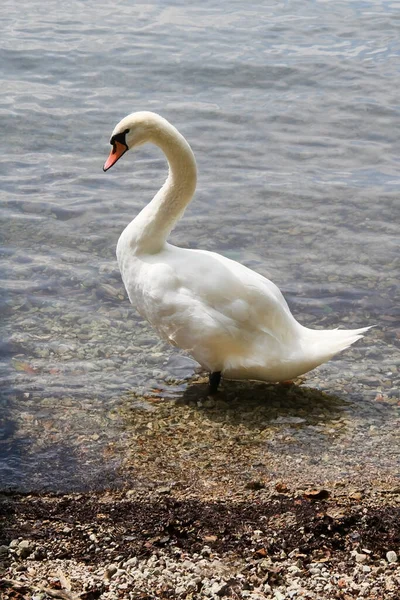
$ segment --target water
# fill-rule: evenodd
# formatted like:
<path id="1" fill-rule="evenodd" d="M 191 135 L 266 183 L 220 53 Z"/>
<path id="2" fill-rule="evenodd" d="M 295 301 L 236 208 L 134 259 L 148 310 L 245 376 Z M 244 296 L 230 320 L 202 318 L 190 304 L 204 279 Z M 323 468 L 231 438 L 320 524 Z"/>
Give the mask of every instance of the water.
<path id="1" fill-rule="evenodd" d="M 120 231 L 158 189 L 165 177 L 165 163 L 156 148 L 147 147 L 125 158 L 106 176 L 102 171 L 111 132 L 118 119 L 135 110 L 154 110 L 171 120 L 189 140 L 197 158 L 200 180 L 195 198 L 172 236 L 178 245 L 216 250 L 270 276 L 283 290 L 296 317 L 306 325 L 320 327 L 377 325 L 365 341 L 309 376 L 308 384 L 352 399 L 348 414 L 361 433 L 348 452 L 356 452 L 364 431 L 373 426 L 383 433 L 374 445 L 376 471 L 385 474 L 398 460 L 396 453 L 398 418 L 398 357 L 396 353 L 399 191 L 400 2 L 229 2 L 230 6 L 209 0 L 197 3 L 155 1 L 146 5 L 127 2 L 26 2 L 23 11 L 17 3 L 4 0 L 2 13 L 1 106 L 3 150 L 0 161 L 3 185 L 0 194 L 2 279 L 1 328 L 2 429 L 0 479 L 2 488 L 33 489 L 81 489 L 118 483 L 123 442 L 130 430 L 119 411 L 127 392 L 143 395 L 155 388 L 172 397 L 181 395 L 196 365 L 160 341 L 128 304 L 116 265 L 115 247 Z"/>

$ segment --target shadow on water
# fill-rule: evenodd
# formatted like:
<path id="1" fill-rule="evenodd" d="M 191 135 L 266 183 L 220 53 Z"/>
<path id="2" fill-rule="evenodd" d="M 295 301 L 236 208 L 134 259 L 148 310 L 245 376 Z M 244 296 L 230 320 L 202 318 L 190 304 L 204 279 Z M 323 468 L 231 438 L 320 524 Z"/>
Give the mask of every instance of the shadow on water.
<path id="1" fill-rule="evenodd" d="M 0 378 L 2 387 L 0 397 L 0 492 L 67 492 L 96 490 L 121 485 L 120 479 L 117 473 L 120 462 L 120 457 L 110 456 L 101 461 L 103 449 L 92 438 L 93 431 L 86 429 L 84 424 L 78 425 L 86 408 L 77 397 L 72 402 L 68 394 L 52 396 L 45 386 L 35 380 L 36 369 L 32 367 L 32 351 L 29 345 L 30 335 L 25 333 L 24 343 L 13 340 L 10 334 L 13 330 L 10 315 L 14 300 L 12 296 L 3 291 L 0 301 Z M 0 275 L 5 275 L 0 268 Z"/>
<path id="2" fill-rule="evenodd" d="M 83 440 L 79 446 L 71 437 L 62 420 L 55 416 L 53 428 L 49 429 L 50 420 L 39 416 L 35 420 L 30 413 L 34 399 L 29 399 L 30 406 L 26 406 L 28 401 L 17 391 L 9 389 L 0 418 L 0 492 L 36 493 L 43 492 L 79 492 L 116 487 L 121 483 L 117 473 L 120 462 L 119 457 L 111 456 L 102 460 L 94 460 L 95 452 L 92 446 Z M 102 454 L 103 449 L 97 448 L 97 456 Z"/>
<path id="3" fill-rule="evenodd" d="M 87 461 L 84 447 L 80 450 L 67 439 L 54 441 L 48 439 L 45 447 L 37 448 L 38 440 L 32 435 L 26 434 L 20 435 L 18 424 L 13 416 L 2 414 L 0 426 L 1 431 L 0 450 L 0 492 L 20 492 L 24 493 L 49 492 L 78 492 L 102 489 L 116 486 L 116 467 L 114 459 L 105 464 L 101 470 L 91 468 Z"/>
<path id="4" fill-rule="evenodd" d="M 249 381 L 242 382 L 224 381 L 220 392 L 214 397 L 208 397 L 206 379 L 190 382 L 182 392 L 177 391 L 175 398 L 164 398 L 161 390 L 152 398 L 143 399 L 142 407 L 138 406 L 139 398 L 127 396 L 121 408 L 121 415 L 124 419 L 126 451 L 124 468 L 133 485 L 144 489 L 148 486 L 173 486 L 183 490 L 200 491 L 217 495 L 233 493 L 253 482 L 295 477 L 315 481 L 327 480 L 335 468 L 335 477 L 346 477 L 353 468 L 354 448 L 350 418 L 353 403 L 336 395 L 305 386 L 282 386 Z M 345 454 L 337 459 L 342 441 L 345 447 Z"/>
<path id="5" fill-rule="evenodd" d="M 214 397 L 207 397 L 208 384 L 204 383 L 188 385 L 178 403 L 189 405 L 196 408 L 211 420 L 220 422 L 230 414 L 232 422 L 242 425 L 251 429 L 286 423 L 292 425 L 312 425 L 328 423 L 341 417 L 350 403 L 337 395 L 331 394 L 309 387 L 297 385 L 268 384 L 254 381 L 229 381 L 225 380 L 220 392 Z"/>

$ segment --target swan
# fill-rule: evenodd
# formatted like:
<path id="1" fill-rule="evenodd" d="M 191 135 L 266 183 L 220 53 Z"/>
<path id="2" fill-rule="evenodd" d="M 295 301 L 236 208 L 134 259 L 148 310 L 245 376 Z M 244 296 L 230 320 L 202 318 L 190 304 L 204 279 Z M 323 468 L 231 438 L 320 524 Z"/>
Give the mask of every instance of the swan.
<path id="1" fill-rule="evenodd" d="M 162 338 L 187 352 L 209 372 L 209 394 L 217 393 L 221 375 L 230 379 L 248 379 L 278 382 L 291 380 L 315 368 L 360 339 L 369 327 L 347 330 L 313 330 L 301 325 L 293 316 L 279 288 L 271 281 L 254 271 L 219 254 L 205 250 L 179 248 L 166 242 L 171 230 L 183 214 L 195 191 L 197 174 L 195 157 L 187 141 L 172 124 L 154 112 L 142 111 L 132 113 L 121 120 L 113 130 L 110 141 L 112 148 L 103 168 L 107 172 L 127 151 L 149 142 L 159 147 L 165 155 L 169 165 L 168 177 L 156 195 L 126 227 L 119 238 L 116 251 L 118 263 L 129 300 Z"/>

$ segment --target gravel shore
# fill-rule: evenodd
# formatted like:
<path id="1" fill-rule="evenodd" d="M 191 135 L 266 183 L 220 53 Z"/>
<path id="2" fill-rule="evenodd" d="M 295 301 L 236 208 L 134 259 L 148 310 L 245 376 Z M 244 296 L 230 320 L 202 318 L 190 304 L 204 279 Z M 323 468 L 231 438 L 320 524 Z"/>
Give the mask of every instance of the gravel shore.
<path id="1" fill-rule="evenodd" d="M 154 599 L 239 598 L 279 600 L 297 598 L 350 600 L 354 598 L 396 600 L 400 599 L 400 487 L 379 486 L 374 492 L 354 491 L 340 484 L 329 489 L 292 490 L 287 482 L 278 481 L 257 489 L 244 488 L 235 500 L 212 501 L 176 498 L 167 487 L 141 494 L 133 490 L 71 495 L 1 495 L 0 589 L 3 600 L 60 598 L 72 600 Z"/>

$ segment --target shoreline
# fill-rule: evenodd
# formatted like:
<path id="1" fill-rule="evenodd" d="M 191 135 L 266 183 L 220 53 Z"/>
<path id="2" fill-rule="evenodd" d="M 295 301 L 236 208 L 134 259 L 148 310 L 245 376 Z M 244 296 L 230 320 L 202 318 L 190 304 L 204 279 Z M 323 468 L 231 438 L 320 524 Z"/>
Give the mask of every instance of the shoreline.
<path id="1" fill-rule="evenodd" d="M 340 484 L 329 489 L 289 490 L 289 482 L 279 481 L 258 489 L 244 489 L 235 500 L 223 499 L 179 498 L 166 488 L 146 492 L 131 490 L 72 494 L 0 494 L 1 533 L 0 538 L 0 590 L 5 600 L 17 598 L 63 598 L 69 600 L 129 598 L 135 599 L 178 598 L 241 598 L 282 600 L 288 598 L 358 598 L 398 600 L 400 587 L 400 486 L 384 484 L 361 492 Z"/>
<path id="2" fill-rule="evenodd" d="M 74 493 L 0 493 L 0 597 L 5 600 L 48 600 L 53 597 L 68 600 L 248 599 L 252 600 L 333 599 L 400 600 L 400 484 L 397 468 L 397 450 L 393 442 L 398 419 L 397 400 L 381 395 L 376 405 L 355 404 L 336 395 L 302 385 L 281 386 L 224 382 L 223 392 L 214 398 L 206 398 L 207 381 L 200 377 L 177 399 L 129 395 L 116 416 L 124 422 L 123 437 L 105 447 L 101 456 L 104 466 L 103 481 L 109 481 L 107 467 L 117 456 L 123 457 L 113 475 L 120 488 Z M 383 439 L 379 418 L 393 434 Z M 360 410 L 372 415 L 366 432 L 367 419 L 357 419 Z"/>

